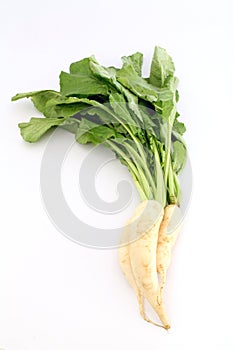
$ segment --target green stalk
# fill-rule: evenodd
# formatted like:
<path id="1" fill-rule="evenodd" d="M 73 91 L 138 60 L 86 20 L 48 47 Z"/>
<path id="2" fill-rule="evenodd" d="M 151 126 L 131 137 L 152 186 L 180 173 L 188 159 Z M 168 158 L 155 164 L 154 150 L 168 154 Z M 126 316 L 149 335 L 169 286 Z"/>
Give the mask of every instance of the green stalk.
<path id="1" fill-rule="evenodd" d="M 155 172 L 156 184 L 156 188 L 155 199 L 157 199 L 164 207 L 166 204 L 166 190 L 164 181 L 163 172 L 160 161 L 160 159 L 155 139 L 153 139 L 153 148 L 155 163 Z"/>
<path id="2" fill-rule="evenodd" d="M 142 167 L 142 170 L 144 170 L 148 178 L 148 182 L 150 185 L 154 194 L 156 191 L 155 183 L 152 177 L 150 170 L 148 169 L 146 159 L 144 155 L 144 157 L 145 161 L 142 160 L 138 154 L 130 144 L 126 143 L 125 145 L 124 143 L 125 148 L 129 150 L 131 152 L 129 152 L 133 157 L 137 165 Z"/>
<path id="3" fill-rule="evenodd" d="M 174 172 L 173 176 L 174 180 L 174 184 L 176 192 L 177 203 L 178 207 L 180 205 L 181 195 L 181 191 L 180 186 L 177 175 Z"/>
<path id="4" fill-rule="evenodd" d="M 166 152 L 165 162 L 164 171 L 164 175 L 165 185 L 167 188 L 168 194 L 170 190 L 171 190 L 169 186 L 170 185 L 172 185 L 172 181 L 169 185 L 169 173 L 171 161 L 171 140 L 173 124 L 175 119 L 176 112 L 175 103 L 176 105 L 175 97 L 176 96 L 173 97 L 174 101 L 173 102 L 174 104 L 167 122 L 167 139 L 165 152 Z"/>
<path id="5" fill-rule="evenodd" d="M 175 189 L 174 178 L 174 173 L 173 171 L 171 161 L 169 166 L 168 183 L 168 189 L 169 203 L 173 204 L 177 204 L 177 197 Z"/>
<path id="6" fill-rule="evenodd" d="M 152 196 L 150 186 L 145 175 L 143 170 L 135 158 L 134 156 L 134 160 L 135 164 L 132 162 L 131 162 L 130 158 L 127 158 L 131 164 L 132 167 L 132 164 L 135 169 L 136 169 L 138 176 L 137 175 L 140 185 L 141 183 L 141 187 L 144 189 L 145 196 L 146 194 L 147 199 L 151 199 Z M 125 143 L 124 143 L 124 146 L 128 152 L 127 146 L 128 148 L 129 144 Z M 122 151 L 118 148 L 121 152 L 121 154 L 122 158 L 126 157 Z M 135 152 L 134 155 L 136 154 L 138 156 L 136 152 L 133 150 Z M 141 163 L 142 166 L 145 164 Z M 139 159 L 141 162 L 140 156 Z M 112 142 L 114 142 L 113 140 Z M 129 153 L 130 155 L 130 152 Z"/>
<path id="7" fill-rule="evenodd" d="M 123 122 L 113 113 L 108 109 L 109 108 L 103 107 L 105 108 L 101 107 L 105 110 L 117 120 L 125 129 L 131 137 L 132 139 L 135 143 L 136 144 L 140 154 L 142 157 L 145 163 L 146 163 L 146 159 L 144 153 L 144 152 L 140 144 L 137 139 L 134 135 L 131 129 Z"/>
<path id="8" fill-rule="evenodd" d="M 171 137 L 172 127 L 169 119 L 167 126 L 167 140 L 165 152 L 166 152 L 165 164 L 164 171 L 164 175 L 165 187 L 166 185 L 168 190 L 168 177 L 170 162 L 170 157 L 171 141 Z"/>
<path id="9" fill-rule="evenodd" d="M 141 200 L 142 201 L 148 200 L 147 199 L 147 198 L 139 183 L 132 173 L 131 174 L 132 176 L 135 184 L 139 193 Z M 131 172 L 130 169 L 129 171 Z"/>
<path id="10" fill-rule="evenodd" d="M 130 171 L 133 176 L 134 179 L 136 179 L 135 183 L 139 191 L 140 197 L 144 199 L 142 200 L 148 199 L 149 195 L 148 191 L 149 187 L 149 185 L 142 171 L 139 172 L 135 165 L 133 163 L 124 153 L 115 143 L 109 140 L 104 141 L 117 153 L 124 159 L 128 166 L 129 171 Z"/>

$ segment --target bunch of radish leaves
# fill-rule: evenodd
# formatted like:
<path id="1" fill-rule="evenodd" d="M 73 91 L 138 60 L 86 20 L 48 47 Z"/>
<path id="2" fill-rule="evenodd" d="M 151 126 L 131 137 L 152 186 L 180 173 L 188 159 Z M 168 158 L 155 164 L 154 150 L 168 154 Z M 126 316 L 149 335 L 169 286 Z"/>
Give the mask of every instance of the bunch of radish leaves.
<path id="1" fill-rule="evenodd" d="M 62 71 L 60 75 L 60 91 L 46 90 L 18 94 L 11 99 L 15 101 L 24 98 L 30 98 L 36 108 L 45 117 L 37 118 L 31 118 L 29 122 L 20 123 L 19 127 L 24 140 L 30 142 L 36 142 L 51 129 L 59 126 L 73 133 L 77 142 L 81 144 L 91 143 L 96 145 L 102 144 L 111 149 L 131 173 L 142 200 L 153 199 L 161 203 L 164 207 L 168 204 L 180 204 L 181 193 L 178 176 L 184 167 L 187 155 L 186 148 L 182 135 L 185 131 L 185 125 L 178 120 L 179 114 L 176 107 L 179 97 L 177 89 L 178 81 L 174 74 L 175 70 L 172 59 L 163 48 L 155 47 L 149 77 L 143 79 L 142 72 L 143 55 L 138 52 L 130 56 L 122 56 L 122 68 L 102 67 L 93 56 L 71 64 L 68 73 Z"/>

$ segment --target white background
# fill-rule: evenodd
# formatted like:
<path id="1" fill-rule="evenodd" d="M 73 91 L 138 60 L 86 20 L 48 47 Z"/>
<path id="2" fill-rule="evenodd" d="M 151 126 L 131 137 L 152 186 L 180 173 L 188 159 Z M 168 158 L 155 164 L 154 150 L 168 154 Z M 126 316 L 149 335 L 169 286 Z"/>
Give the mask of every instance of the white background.
<path id="1" fill-rule="evenodd" d="M 232 91 L 233 64 L 232 25 L 233 6 L 231 0 L 161 1 L 90 1 L 46 1 L 1 1 L 0 10 L 1 56 L 1 119 L 0 146 L 1 158 L 0 185 L 1 189 L 0 254 L 0 348 L 11 350 L 135 349 L 184 350 L 233 350 L 232 296 L 233 292 L 232 274 L 233 258 L 232 197 L 232 132 L 233 128 Z M 145 73 L 148 73 L 154 45 L 164 46 L 174 59 L 180 81 L 180 98 L 179 109 L 187 128 L 186 138 L 193 167 L 194 181 L 192 201 L 184 227 L 174 251 L 173 262 L 169 271 L 166 295 L 166 305 L 173 326 L 168 333 L 145 322 L 139 316 L 136 299 L 119 270 L 116 250 L 101 251 L 82 247 L 68 240 L 56 230 L 47 216 L 42 203 L 39 185 L 40 165 L 47 138 L 36 144 L 30 145 L 22 141 L 16 124 L 37 114 L 29 102 L 10 103 L 10 97 L 17 92 L 58 87 L 58 77 L 60 70 L 67 70 L 69 63 L 94 53 L 101 63 L 108 65 L 120 65 L 120 56 L 139 51 L 145 53 Z M 118 177 L 124 172 L 119 166 Z"/>

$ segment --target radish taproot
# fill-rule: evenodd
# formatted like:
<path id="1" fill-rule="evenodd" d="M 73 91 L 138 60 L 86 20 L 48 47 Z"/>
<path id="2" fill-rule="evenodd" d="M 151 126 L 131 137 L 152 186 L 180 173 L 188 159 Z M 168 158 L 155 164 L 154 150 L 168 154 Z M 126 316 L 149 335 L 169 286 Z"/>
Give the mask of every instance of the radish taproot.
<path id="1" fill-rule="evenodd" d="M 129 245 L 129 256 L 134 277 L 137 285 L 144 298 L 147 300 L 156 312 L 160 319 L 165 329 L 169 329 L 170 325 L 164 309 L 164 305 L 159 303 L 160 297 L 160 291 L 156 267 L 156 252 L 158 236 L 158 233 L 164 212 L 162 207 L 157 201 L 149 201 L 150 205 L 149 211 L 146 207 L 147 202 L 143 202 L 142 213 L 137 223 L 135 232 L 131 235 L 130 240 L 132 241 Z M 150 228 L 146 230 L 145 223 L 149 224 Z M 135 241 L 135 233 L 138 238 Z M 143 212 L 143 207 L 145 208 Z"/>
<path id="2" fill-rule="evenodd" d="M 168 205 L 164 210 L 164 216 L 160 226 L 158 237 L 157 252 L 156 251 L 157 261 L 156 260 L 157 267 L 157 271 L 160 276 L 160 302 L 162 302 L 163 294 L 163 290 L 165 285 L 167 272 L 169 266 L 171 261 L 172 250 L 176 241 L 178 236 L 181 229 L 181 224 L 182 218 L 180 208 L 175 205 Z"/>
<path id="3" fill-rule="evenodd" d="M 124 275 L 129 283 L 133 288 L 136 294 L 138 301 L 140 313 L 144 320 L 155 325 L 168 329 L 170 326 L 165 313 L 164 306 L 158 303 L 160 290 L 159 287 L 156 269 L 156 256 L 154 253 L 156 249 L 159 228 L 163 217 L 163 211 L 162 207 L 158 202 L 152 201 L 143 201 L 136 209 L 130 220 L 128 220 L 123 230 L 120 243 L 122 246 L 118 250 L 119 258 L 119 262 Z M 145 315 L 143 298 L 146 298 L 158 315 L 163 324 L 161 325 L 152 321 Z"/>

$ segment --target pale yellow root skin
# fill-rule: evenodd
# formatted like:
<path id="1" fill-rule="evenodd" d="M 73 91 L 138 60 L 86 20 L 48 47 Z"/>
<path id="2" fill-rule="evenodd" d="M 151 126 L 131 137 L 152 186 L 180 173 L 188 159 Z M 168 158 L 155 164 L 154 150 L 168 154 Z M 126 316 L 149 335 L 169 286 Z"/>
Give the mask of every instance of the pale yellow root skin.
<path id="1" fill-rule="evenodd" d="M 129 255 L 129 245 L 131 244 L 127 244 L 127 245 L 123 246 L 118 249 L 118 254 L 120 266 L 125 277 L 128 282 L 134 290 L 136 294 L 138 302 L 139 308 L 140 313 L 142 318 L 146 321 L 160 327 L 164 327 L 163 326 L 150 320 L 146 315 L 144 309 L 144 298 L 137 285 L 133 274 Z M 127 229 L 128 228 L 124 228 L 120 243 L 125 244 L 130 241 L 129 240 L 129 233 Z M 130 220 L 129 220 L 126 225 L 130 224 Z"/>
<path id="2" fill-rule="evenodd" d="M 176 241 L 178 236 L 181 229 L 181 215 L 179 218 L 180 213 L 180 209 L 175 205 L 168 205 L 164 211 L 164 216 L 160 226 L 158 237 L 157 252 L 156 251 L 157 259 L 157 271 L 160 276 L 160 298 L 159 302 L 162 303 L 163 297 L 163 293 L 166 280 L 167 271 L 171 262 L 172 250 Z M 172 218 L 174 222 L 171 222 Z M 174 220 L 174 215 L 176 217 Z"/>
<path id="3" fill-rule="evenodd" d="M 145 201 L 137 208 L 133 216 L 128 223 L 132 224 L 130 228 L 125 227 L 122 238 L 123 242 L 133 242 L 126 246 L 119 248 L 119 259 L 122 270 L 131 286 L 133 287 L 137 295 L 141 316 L 147 321 L 153 323 L 145 315 L 143 304 L 143 297 L 145 297 L 151 305 L 158 315 L 165 329 L 169 329 L 170 325 L 165 312 L 163 304 L 160 303 L 160 291 L 156 267 L 156 252 L 158 237 L 158 233 L 161 222 L 163 218 L 163 211 L 161 207 L 156 222 L 154 225 L 145 225 L 146 221 L 153 223 L 153 215 L 151 216 L 150 210 L 146 212 L 146 215 L 140 215 L 145 208 L 148 202 Z M 158 202 L 153 201 L 151 209 L 153 210 L 153 204 L 155 208 L 158 212 Z M 146 226 L 147 226 L 151 229 L 146 230 Z"/>

